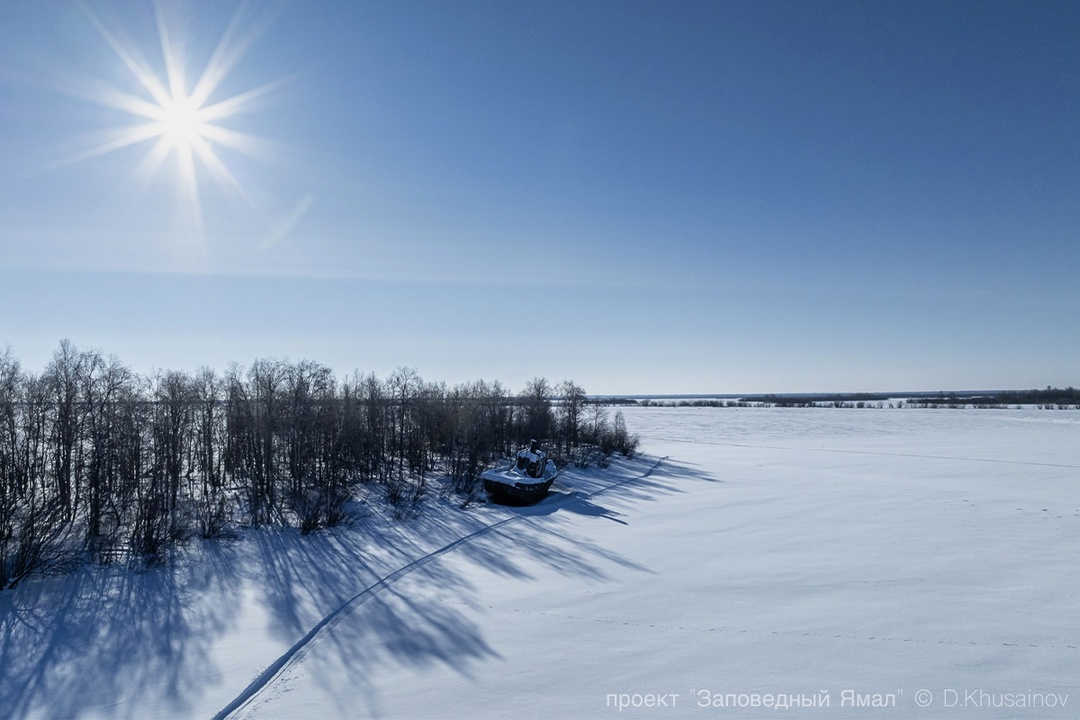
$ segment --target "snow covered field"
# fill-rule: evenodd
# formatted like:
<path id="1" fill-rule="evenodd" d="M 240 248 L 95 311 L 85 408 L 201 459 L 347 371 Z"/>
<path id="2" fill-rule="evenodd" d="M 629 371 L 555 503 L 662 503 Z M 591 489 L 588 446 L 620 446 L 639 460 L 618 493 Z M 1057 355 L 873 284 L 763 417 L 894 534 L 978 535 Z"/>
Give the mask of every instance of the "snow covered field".
<path id="1" fill-rule="evenodd" d="M 302 538 L 292 531 L 247 533 L 235 542 L 192 544 L 172 567 L 135 574 L 99 567 L 71 577 L 33 580 L 0 596 L 0 717 L 157 717 L 334 718 L 635 717 L 1080 718 L 1080 412 L 1050 410 L 630 408 L 623 412 L 648 455 L 607 469 L 566 472 L 550 498 L 532 508 L 475 507 L 465 512 L 436 501 L 406 525 L 387 520 L 375 506 L 355 526 Z"/>

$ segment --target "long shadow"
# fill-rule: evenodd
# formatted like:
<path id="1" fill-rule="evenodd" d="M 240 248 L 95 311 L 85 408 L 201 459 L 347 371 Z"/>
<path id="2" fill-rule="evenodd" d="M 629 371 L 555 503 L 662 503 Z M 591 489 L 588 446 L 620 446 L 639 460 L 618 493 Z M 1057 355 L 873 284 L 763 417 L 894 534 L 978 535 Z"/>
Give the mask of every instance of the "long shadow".
<path id="1" fill-rule="evenodd" d="M 405 530 L 398 526 L 367 527 L 367 535 L 396 550 L 408 564 L 364 587 L 312 627 L 293 626 L 300 640 L 216 717 L 258 706 L 260 694 L 301 663 L 307 663 L 305 675 L 313 682 L 344 667 L 349 674 L 350 684 L 367 701 L 369 713 L 378 710 L 378 692 L 368 679 L 370 669 L 388 661 L 420 666 L 439 662 L 468 677 L 478 661 L 496 656 L 477 625 L 466 613 L 448 609 L 438 598 L 449 595 L 464 605 L 478 605 L 484 591 L 449 569 L 449 564 L 431 562 L 449 550 L 494 573 L 522 580 L 531 580 L 529 568 L 538 564 L 564 574 L 600 581 L 607 578 L 603 565 L 612 563 L 644 572 L 652 571 L 582 538 L 563 535 L 561 518 L 577 515 L 618 520 L 618 511 L 598 503 L 602 500 L 626 507 L 685 490 L 672 483 L 672 478 L 720 481 L 677 464 L 652 477 L 659 462 L 642 460 L 615 464 L 603 472 L 569 473 L 565 487 L 537 505 L 525 508 L 482 506 L 472 512 L 428 512 L 409 522 Z M 342 592 L 357 591 L 356 584 L 341 585 L 342 573 L 332 571 L 327 578 L 318 571 L 306 579 L 295 578 L 272 593 L 287 597 L 297 585 L 314 585 L 330 604 L 339 600 Z M 389 597 L 405 598 L 394 589 L 406 573 L 415 591 L 402 610 L 400 601 L 392 611 L 387 601 Z M 309 558 L 299 565 L 304 570 L 341 562 L 337 557 Z M 361 606 L 365 608 L 364 623 L 342 621 Z M 284 554 L 276 550 L 269 553 L 268 562 Z M 424 621 L 434 617 L 442 619 L 438 624 Z M 305 545 L 305 552 L 323 546 Z"/>
<path id="2" fill-rule="evenodd" d="M 140 717 L 143 711 L 129 702 L 135 697 L 148 694 L 160 699 L 162 715 L 181 716 L 191 714 L 192 702 L 215 671 L 208 661 L 209 645 L 222 628 L 232 622 L 233 607 L 224 604 L 200 602 L 205 595 L 232 592 L 237 576 L 229 570 L 228 546 L 203 545 L 174 566 L 138 572 L 117 568 L 93 568 L 67 577 L 27 583 L 0 596 L 0 715 L 7 717 L 36 716 L 70 718 L 91 714 L 122 718 Z"/>
<path id="3" fill-rule="evenodd" d="M 301 538 L 292 530 L 248 531 L 238 542 L 194 542 L 173 565 L 137 573 L 119 568 L 94 568 L 69 577 L 34 581 L 0 594 L 0 717 L 140 717 L 152 701 L 158 716 L 186 717 L 206 711 L 207 685 L 232 685 L 239 691 L 250 678 L 223 678 L 214 645 L 217 639 L 236 629 L 243 593 L 254 589 L 269 619 L 270 635 L 296 651 L 282 669 L 304 661 L 318 683 L 321 668 L 343 670 L 374 713 L 379 704 L 379 689 L 369 679 L 369 670 L 388 661 L 415 667 L 442 665 L 470 677 L 482 663 L 499 657 L 468 607 L 481 604 L 484 590 L 439 557 L 447 551 L 505 577 L 529 582 L 536 566 L 601 583 L 612 564 L 652 572 L 611 550 L 572 534 L 571 520 L 628 523 L 634 506 L 690 490 L 690 481 L 719 482 L 703 472 L 667 461 L 662 472 L 648 473 L 655 460 L 614 462 L 608 470 L 567 471 L 548 500 L 526 509 L 482 506 L 463 512 L 446 502 L 433 500 L 421 515 L 401 524 L 375 509 L 351 528 L 338 528 Z M 363 605 L 363 622 L 338 622 Z M 276 658 L 257 659 L 264 668 Z M 396 582 L 410 572 L 407 585 Z"/>

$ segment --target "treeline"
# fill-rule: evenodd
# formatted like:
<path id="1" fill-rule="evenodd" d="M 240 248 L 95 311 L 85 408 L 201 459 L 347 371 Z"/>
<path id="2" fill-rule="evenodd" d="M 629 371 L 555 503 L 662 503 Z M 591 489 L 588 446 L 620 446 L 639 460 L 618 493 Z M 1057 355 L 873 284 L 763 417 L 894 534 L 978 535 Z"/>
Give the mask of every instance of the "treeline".
<path id="1" fill-rule="evenodd" d="M 709 407 L 742 408 L 754 407 L 811 408 L 827 407 L 840 408 L 968 408 L 996 408 L 1029 405 L 1050 409 L 1080 408 L 1080 390 L 1069 387 L 1063 389 L 1048 387 L 1044 390 L 973 392 L 866 393 L 820 394 L 803 395 L 787 394 L 770 394 L 746 396 L 735 399 L 685 399 L 665 401 L 645 398 L 636 404 L 645 407 Z"/>
<path id="2" fill-rule="evenodd" d="M 990 407 L 1020 405 L 1034 405 L 1044 407 L 1080 407 L 1080 391 L 1070 386 L 1063 389 L 1048 387 L 1042 390 L 1035 389 L 1022 391 L 1001 391 L 986 393 L 959 393 L 955 392 L 930 394 L 910 399 L 911 404 L 931 406 L 961 407 L 971 405 L 977 407 Z"/>
<path id="3" fill-rule="evenodd" d="M 702 399 L 688 399 L 666 400 L 647 398 L 634 403 L 642 407 L 679 407 L 683 408 L 690 407 L 694 408 L 709 407 L 753 407 L 752 404 L 744 400 Z"/>
<path id="4" fill-rule="evenodd" d="M 81 350 L 64 340 L 41 375 L 24 372 L 9 350 L 0 356 L 0 590 L 35 572 L 92 562 L 136 561 L 148 564 L 161 563 L 170 548 L 194 534 L 217 537 L 241 527 L 294 526 L 305 532 L 342 523 L 358 489 L 380 489 L 395 508 L 410 508 L 429 492 L 432 479 L 441 479 L 446 490 L 470 497 L 484 468 L 536 437 L 562 462 L 602 462 L 614 452 L 633 455 L 637 445 L 619 413 L 610 421 L 604 408 L 586 403 L 585 390 L 568 380 L 554 387 L 541 377 L 530 381 L 521 393 L 511 394 L 500 383 L 480 381 L 453 386 L 423 380 L 414 369 L 401 368 L 385 379 L 360 372 L 339 380 L 329 368 L 310 361 L 257 360 L 248 368 L 233 365 L 222 374 L 206 368 L 194 373 L 162 371 L 148 377 L 95 350 Z"/>
<path id="5" fill-rule="evenodd" d="M 895 396 L 879 393 L 840 393 L 836 394 L 791 395 L 768 394 L 741 398 L 743 402 L 764 404 L 781 407 L 812 407 L 824 405 L 832 405 L 838 407 L 851 406 L 862 402 L 864 407 L 867 403 L 887 401 Z"/>

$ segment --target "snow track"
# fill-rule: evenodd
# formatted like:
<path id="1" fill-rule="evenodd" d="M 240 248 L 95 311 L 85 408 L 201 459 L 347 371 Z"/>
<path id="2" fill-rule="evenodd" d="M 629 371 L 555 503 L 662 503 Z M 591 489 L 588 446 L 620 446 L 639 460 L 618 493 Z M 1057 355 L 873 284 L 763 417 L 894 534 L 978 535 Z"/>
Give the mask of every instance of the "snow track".
<path id="1" fill-rule="evenodd" d="M 348 614 L 377 593 L 409 574 L 459 547 L 510 523 L 535 519 L 542 515 L 526 512 L 494 522 L 422 556 L 410 562 L 366 587 L 320 620 L 299 640 L 255 678 L 238 696 L 214 716 L 213 720 L 223 720 L 243 709 L 263 690 L 297 662 L 303 658 L 306 650 L 327 628 L 332 628 Z M 644 474 L 617 481 L 585 495 L 568 495 L 544 506 L 544 515 L 573 501 L 588 500 L 630 483 L 649 477 L 668 457 L 660 457 Z"/>

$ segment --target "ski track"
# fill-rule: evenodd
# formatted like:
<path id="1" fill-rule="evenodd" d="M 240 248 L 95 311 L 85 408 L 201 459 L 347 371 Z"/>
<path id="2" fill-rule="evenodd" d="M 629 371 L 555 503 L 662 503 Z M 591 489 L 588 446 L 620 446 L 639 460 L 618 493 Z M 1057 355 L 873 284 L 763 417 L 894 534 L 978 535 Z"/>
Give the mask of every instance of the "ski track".
<path id="1" fill-rule="evenodd" d="M 304 656 L 304 652 L 324 630 L 335 625 L 345 616 L 379 591 L 384 589 L 403 577 L 461 546 L 512 522 L 533 520 L 540 516 L 530 513 L 511 516 L 485 526 L 414 560 L 366 587 L 327 615 L 315 625 L 298 641 L 255 678 L 238 696 L 214 716 L 212 720 L 223 720 L 245 708 L 267 687 Z M 669 456 L 660 457 L 643 475 L 623 479 L 586 495 L 569 495 L 548 506 L 556 509 L 574 500 L 591 499 L 624 485 L 649 477 Z"/>

